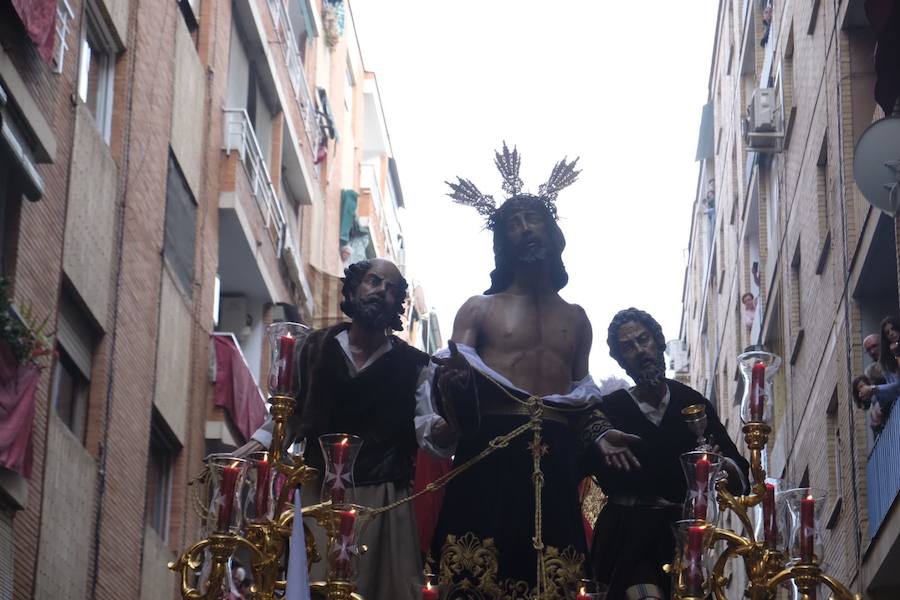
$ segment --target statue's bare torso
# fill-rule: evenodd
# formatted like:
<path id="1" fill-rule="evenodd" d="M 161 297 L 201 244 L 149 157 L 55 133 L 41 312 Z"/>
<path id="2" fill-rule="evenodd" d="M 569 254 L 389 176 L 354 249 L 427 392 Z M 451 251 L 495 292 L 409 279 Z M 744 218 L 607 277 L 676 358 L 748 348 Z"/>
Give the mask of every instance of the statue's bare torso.
<path id="1" fill-rule="evenodd" d="M 573 383 L 588 374 L 588 359 L 591 343 L 591 330 L 588 318 L 580 306 L 567 303 L 555 292 L 519 294 L 503 292 L 495 295 L 471 297 L 458 311 L 454 325 L 453 340 L 473 347 L 487 365 L 507 378 L 518 388 L 542 396 L 569 392 Z"/>

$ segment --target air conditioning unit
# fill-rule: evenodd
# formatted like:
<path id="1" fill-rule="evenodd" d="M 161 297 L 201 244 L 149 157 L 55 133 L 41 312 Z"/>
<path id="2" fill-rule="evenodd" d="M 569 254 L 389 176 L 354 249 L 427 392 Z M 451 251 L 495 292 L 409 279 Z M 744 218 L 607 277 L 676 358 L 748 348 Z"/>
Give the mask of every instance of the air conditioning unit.
<path id="1" fill-rule="evenodd" d="M 246 296 L 226 296 L 222 295 L 220 302 L 220 315 L 218 329 L 219 331 L 232 332 L 240 338 L 248 324 L 248 306 Z"/>
<path id="2" fill-rule="evenodd" d="M 742 122 L 743 135 L 748 150 L 760 153 L 777 153 L 783 150 L 784 137 L 782 113 L 774 88 L 757 88 L 752 94 L 750 104 L 747 109 L 747 116 Z"/>
<path id="3" fill-rule="evenodd" d="M 776 105 L 775 90 L 772 88 L 761 88 L 755 90 L 752 96 L 749 112 L 750 130 L 754 133 L 766 133 L 775 131 L 777 127 L 776 116 Z"/>

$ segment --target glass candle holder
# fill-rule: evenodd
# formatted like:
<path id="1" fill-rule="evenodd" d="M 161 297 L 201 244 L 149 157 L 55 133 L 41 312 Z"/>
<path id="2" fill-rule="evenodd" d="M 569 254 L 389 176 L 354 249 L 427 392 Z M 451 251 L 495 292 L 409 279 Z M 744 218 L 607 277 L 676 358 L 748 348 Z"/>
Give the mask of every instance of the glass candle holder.
<path id="1" fill-rule="evenodd" d="M 715 483 L 723 463 L 721 455 L 711 452 L 693 451 L 682 454 L 680 458 L 687 485 L 687 494 L 683 507 L 683 518 L 701 520 L 714 523 L 718 514 L 718 504 L 716 500 Z"/>
<path id="2" fill-rule="evenodd" d="M 781 365 L 781 358 L 774 354 L 763 351 L 751 351 L 738 355 L 738 364 L 743 380 L 743 394 L 741 404 L 741 418 L 744 423 L 753 422 L 771 424 L 773 407 L 772 394 L 774 377 Z"/>
<path id="3" fill-rule="evenodd" d="M 354 484 L 353 473 L 355 461 L 361 448 L 363 442 L 362 438 L 351 434 L 336 433 L 319 436 L 319 441 L 325 465 L 325 471 L 322 482 L 321 497 L 322 502 L 331 501 L 333 505 L 338 506 L 353 503 Z"/>
<path id="4" fill-rule="evenodd" d="M 217 454 L 208 456 L 206 463 L 209 473 L 210 500 L 206 526 L 208 531 L 220 533 L 235 533 L 239 531 L 243 523 L 243 512 L 241 502 L 241 494 L 247 467 L 247 460 L 223 454 Z"/>
<path id="5" fill-rule="evenodd" d="M 608 592 L 608 587 L 604 584 L 591 579 L 579 579 L 575 596 L 576 600 L 606 600 Z"/>
<path id="6" fill-rule="evenodd" d="M 363 551 L 359 541 L 367 521 L 362 511 L 362 507 L 356 505 L 346 504 L 334 511 L 334 517 L 336 521 L 334 536 L 329 538 L 327 557 L 327 581 L 339 581 L 354 582 L 358 574 L 358 568 L 359 558 Z"/>
<path id="7" fill-rule="evenodd" d="M 806 563 L 821 563 L 824 549 L 821 532 L 822 516 L 826 508 L 827 494 L 824 490 L 808 487 L 786 490 L 782 495 L 790 514 L 790 533 L 788 549 L 788 555 L 793 562 Z"/>
<path id="8" fill-rule="evenodd" d="M 255 452 L 247 455 L 247 466 L 245 478 L 245 483 L 247 488 L 244 509 L 245 520 L 250 523 L 258 523 L 272 520 L 274 512 L 276 498 L 274 492 L 274 483 L 277 471 L 269 452 Z"/>
<path id="9" fill-rule="evenodd" d="M 708 418 L 706 414 L 706 406 L 703 404 L 695 404 L 686 407 L 681 410 L 682 416 L 688 428 L 697 438 L 697 450 L 710 450 L 712 449 L 706 437 L 706 431 L 708 424 Z"/>
<path id="10" fill-rule="evenodd" d="M 285 322 L 277 322 L 268 326 L 266 333 L 270 349 L 270 365 L 268 379 L 268 391 L 271 396 L 295 396 L 298 391 L 299 385 L 298 373 L 296 371 L 296 364 L 299 357 L 300 348 L 310 332 L 309 328 L 299 323 Z"/>
<path id="11" fill-rule="evenodd" d="M 437 575 L 432 573 L 426 573 L 424 584 L 422 588 L 421 595 L 421 600 L 439 600 L 439 588 Z"/>
<path id="12" fill-rule="evenodd" d="M 677 521 L 673 526 L 676 541 L 675 558 L 675 568 L 673 572 L 673 588 L 680 591 L 681 598 L 705 598 L 704 590 L 709 576 L 708 566 L 706 562 L 706 551 L 710 529 L 704 520 L 687 520 Z"/>
<path id="13" fill-rule="evenodd" d="M 785 503 L 783 494 L 786 486 L 782 480 L 774 478 L 767 478 L 765 482 L 766 491 L 761 502 L 753 507 L 751 512 L 754 528 L 754 540 L 765 542 L 765 548 L 769 550 L 785 550 L 787 542 L 790 531 L 789 518 L 789 512 Z"/>

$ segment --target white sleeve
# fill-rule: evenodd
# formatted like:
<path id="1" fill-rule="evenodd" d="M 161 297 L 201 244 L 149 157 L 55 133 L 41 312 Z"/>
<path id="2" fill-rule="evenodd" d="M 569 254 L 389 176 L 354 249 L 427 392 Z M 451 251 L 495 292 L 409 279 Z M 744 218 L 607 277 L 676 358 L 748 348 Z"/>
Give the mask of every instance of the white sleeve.
<path id="1" fill-rule="evenodd" d="M 438 458 L 450 458 L 455 450 L 455 442 L 447 448 L 437 445 L 432 438 L 432 428 L 436 423 L 445 422 L 435 409 L 432 396 L 432 382 L 435 369 L 433 364 L 430 363 L 421 370 L 415 395 L 416 407 L 414 422 L 418 445 Z"/>
<path id="2" fill-rule="evenodd" d="M 262 444 L 266 449 L 270 449 L 273 434 L 274 422 L 270 414 L 267 414 L 264 423 L 251 435 L 251 439 L 255 440 Z"/>

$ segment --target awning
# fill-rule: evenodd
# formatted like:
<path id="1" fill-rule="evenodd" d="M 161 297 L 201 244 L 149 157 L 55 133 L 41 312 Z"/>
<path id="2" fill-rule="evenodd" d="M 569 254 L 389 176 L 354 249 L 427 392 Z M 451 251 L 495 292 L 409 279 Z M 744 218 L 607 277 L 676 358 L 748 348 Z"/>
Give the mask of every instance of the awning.
<path id="1" fill-rule="evenodd" d="M 319 102 L 319 114 L 323 117 L 325 122 L 322 125 L 328 137 L 336 141 L 340 140 L 335 126 L 335 122 L 328 98 L 327 92 L 324 88 L 318 87 L 317 91 Z"/>
<path id="2" fill-rule="evenodd" d="M 715 151 L 714 128 L 714 107 L 711 100 L 703 107 L 702 112 L 696 156 L 695 160 L 699 161 L 708 159 L 713 156 Z"/>
<path id="3" fill-rule="evenodd" d="M 263 396 L 252 375 L 234 336 L 225 334 L 212 334 L 215 381 L 214 402 L 215 406 L 224 408 L 233 423 L 241 433 L 245 442 L 263 423 L 267 413 Z"/>
<path id="4" fill-rule="evenodd" d="M 355 190 L 343 189 L 341 193 L 340 233 L 339 238 L 342 246 L 349 243 L 351 236 L 351 232 L 355 220 L 359 194 Z"/>
<path id="5" fill-rule="evenodd" d="M 12 5 L 18 14 L 30 38 L 37 48 L 38 53 L 45 62 L 51 62 L 56 40 L 56 32 L 55 27 L 57 12 L 57 0 L 12 0 Z"/>

